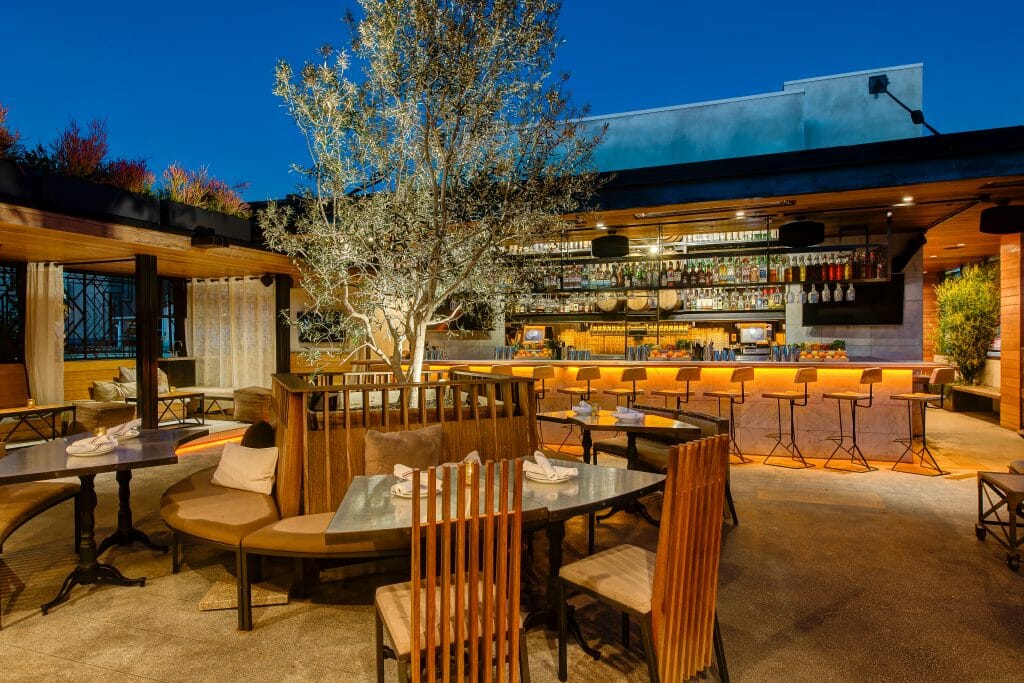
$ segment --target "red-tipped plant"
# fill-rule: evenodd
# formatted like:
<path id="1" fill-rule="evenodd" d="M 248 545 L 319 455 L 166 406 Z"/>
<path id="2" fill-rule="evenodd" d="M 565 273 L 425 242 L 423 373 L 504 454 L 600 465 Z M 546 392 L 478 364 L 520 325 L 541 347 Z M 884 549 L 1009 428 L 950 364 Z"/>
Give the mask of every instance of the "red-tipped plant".
<path id="1" fill-rule="evenodd" d="M 152 187 L 155 181 L 155 175 L 148 169 L 148 165 L 145 159 L 125 159 L 121 158 L 105 164 L 103 182 L 128 191 L 141 194 L 152 194 Z"/>
<path id="2" fill-rule="evenodd" d="M 18 144 L 21 138 L 20 133 L 15 130 L 11 130 L 6 123 L 6 119 L 8 112 L 8 108 L 0 104 L 0 158 L 7 158 L 15 156 Z"/>
<path id="3" fill-rule="evenodd" d="M 163 173 L 163 193 L 167 198 L 184 204 L 245 218 L 250 217 L 250 206 L 240 198 L 239 192 L 245 189 L 246 184 L 230 185 L 209 175 L 208 168 L 204 166 L 197 171 L 189 171 L 176 164 L 172 164 Z"/>
<path id="4" fill-rule="evenodd" d="M 78 123 L 73 118 L 67 127 L 51 145 L 51 153 L 55 168 L 62 174 L 83 178 L 91 178 L 96 174 L 108 150 L 106 121 L 95 119 L 89 123 L 87 132 L 83 133 Z"/>

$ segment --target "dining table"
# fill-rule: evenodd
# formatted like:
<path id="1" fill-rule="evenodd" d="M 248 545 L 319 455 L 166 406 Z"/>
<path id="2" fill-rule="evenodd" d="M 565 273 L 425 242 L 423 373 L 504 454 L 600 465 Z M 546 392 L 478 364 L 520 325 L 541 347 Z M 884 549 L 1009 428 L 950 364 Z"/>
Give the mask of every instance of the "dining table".
<path id="1" fill-rule="evenodd" d="M 90 433 L 83 433 L 15 450 L 0 460 L 0 485 L 77 476 L 81 482 L 80 490 L 76 497 L 75 512 L 79 533 L 76 550 L 78 557 L 77 566 L 65 579 L 55 598 L 40 607 L 43 614 L 67 599 L 75 586 L 93 584 L 130 585 L 144 586 L 146 577 L 128 579 L 114 565 L 98 562 L 100 553 L 112 545 L 127 545 L 133 542 L 140 542 L 154 549 L 166 551 L 167 546 L 158 546 L 150 542 L 147 536 L 133 525 L 130 501 L 130 485 L 132 470 L 177 463 L 176 449 L 186 443 L 209 433 L 207 429 L 140 430 L 137 437 L 120 440 L 110 452 L 82 455 L 70 455 L 65 451 L 70 444 L 95 437 Z M 114 471 L 119 487 L 119 504 L 117 529 L 98 546 L 95 537 L 95 512 L 97 505 L 95 475 Z"/>
<path id="2" fill-rule="evenodd" d="M 594 530 L 591 515 L 596 511 L 618 506 L 663 489 L 665 478 L 662 474 L 548 458 L 553 466 L 577 469 L 577 475 L 568 479 L 553 481 L 526 478 L 523 485 L 523 510 L 524 526 L 544 529 L 548 542 L 548 570 L 544 608 L 528 615 L 525 624 L 527 629 L 542 625 L 555 630 L 558 616 L 557 589 L 559 572 L 563 562 L 563 548 L 566 521 L 585 514 L 592 521 L 588 528 L 590 552 L 592 548 Z M 411 531 L 412 500 L 392 495 L 392 486 L 399 481 L 393 474 L 355 476 L 325 532 L 327 544 L 338 544 L 371 539 L 378 534 L 405 530 Z M 600 653 L 589 647 L 579 631 L 574 619 L 570 618 L 570 629 L 585 651 L 596 659 Z M 427 505 L 420 505 L 421 521 L 426 521 Z M 450 494 L 454 503 L 457 492 L 453 490 Z"/>

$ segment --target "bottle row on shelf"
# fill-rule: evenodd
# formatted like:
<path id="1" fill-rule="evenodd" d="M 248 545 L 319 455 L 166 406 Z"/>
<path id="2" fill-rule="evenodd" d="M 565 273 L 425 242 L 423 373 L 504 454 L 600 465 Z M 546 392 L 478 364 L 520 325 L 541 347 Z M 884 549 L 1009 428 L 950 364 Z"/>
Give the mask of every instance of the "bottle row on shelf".
<path id="1" fill-rule="evenodd" d="M 854 283 L 826 283 L 811 284 L 808 290 L 801 284 L 770 287 L 726 288 L 715 287 L 651 291 L 634 291 L 617 295 L 609 293 L 597 294 L 574 294 L 567 296 L 535 295 L 510 306 L 510 315 L 570 313 L 610 313 L 624 309 L 636 313 L 657 309 L 667 312 L 676 311 L 759 311 L 782 310 L 787 303 L 810 304 L 851 301 L 857 299 Z"/>
<path id="2" fill-rule="evenodd" d="M 729 246 L 746 243 L 755 244 L 778 239 L 778 229 L 762 229 L 758 230 L 731 231 L 716 233 L 707 233 L 683 235 L 672 241 L 667 241 L 660 244 L 647 244 L 642 247 L 647 251 L 653 246 L 659 250 L 672 248 L 696 246 Z M 564 253 L 591 253 L 591 242 L 587 240 L 561 241 L 540 242 L 527 245 L 515 245 L 507 247 L 509 253 L 517 255 L 548 255 Z"/>
<path id="3" fill-rule="evenodd" d="M 888 277 L 887 260 L 884 248 L 864 248 L 855 250 L 799 254 L 783 254 L 659 260 L 647 262 L 562 264 L 549 270 L 537 285 L 541 291 L 568 290 L 593 290 L 623 288 L 661 288 L 702 287 L 718 285 L 775 284 L 806 282 L 834 282 Z"/>

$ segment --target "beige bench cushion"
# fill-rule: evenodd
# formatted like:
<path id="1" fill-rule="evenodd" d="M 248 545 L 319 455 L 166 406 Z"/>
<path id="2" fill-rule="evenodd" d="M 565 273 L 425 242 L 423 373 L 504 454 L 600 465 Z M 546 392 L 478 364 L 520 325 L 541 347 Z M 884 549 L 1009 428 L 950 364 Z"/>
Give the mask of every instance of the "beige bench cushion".
<path id="1" fill-rule="evenodd" d="M 32 482 L 0 486 L 0 544 L 16 529 L 34 516 L 57 504 L 74 496 L 79 490 L 79 485 L 74 483 L 54 482 Z"/>
<path id="2" fill-rule="evenodd" d="M 638 438 L 636 444 L 638 460 L 652 468 L 663 469 L 667 468 L 669 450 L 670 446 Z M 608 453 L 622 457 L 626 457 L 627 440 L 625 436 L 595 441 L 593 445 L 593 451 Z"/>
<path id="3" fill-rule="evenodd" d="M 274 522 L 247 535 L 242 544 L 245 549 L 255 552 L 265 551 L 269 554 L 273 551 L 316 555 L 321 557 L 367 555 L 406 551 L 410 545 L 408 534 L 399 532 L 384 534 L 372 541 L 367 541 L 328 545 L 325 540 L 325 532 L 334 513 L 324 513 L 291 517 Z"/>
<path id="4" fill-rule="evenodd" d="M 624 544 L 562 567 L 558 575 L 572 584 L 593 592 L 639 613 L 650 613 L 656 557 L 655 553 L 636 546 Z"/>
<path id="5" fill-rule="evenodd" d="M 247 535 L 279 519 L 279 514 L 273 498 L 268 495 L 217 486 L 210 482 L 215 467 L 200 471 L 176 483 L 166 490 L 161 500 L 161 515 L 167 525 L 176 530 L 203 539 L 230 545 L 239 545 Z"/>

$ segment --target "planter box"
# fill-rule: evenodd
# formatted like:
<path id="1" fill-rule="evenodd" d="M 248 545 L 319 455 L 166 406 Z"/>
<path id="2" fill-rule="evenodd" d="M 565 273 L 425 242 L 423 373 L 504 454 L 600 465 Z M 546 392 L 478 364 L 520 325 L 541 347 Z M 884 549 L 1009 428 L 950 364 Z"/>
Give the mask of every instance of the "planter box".
<path id="1" fill-rule="evenodd" d="M 248 243 L 252 242 L 253 225 L 251 220 L 228 215 L 190 206 L 165 199 L 160 202 L 161 221 L 164 226 L 181 230 L 192 231 L 198 226 L 202 226 L 213 229 L 216 234 L 232 241 Z"/>
<path id="2" fill-rule="evenodd" d="M 23 173 L 15 163 L 7 160 L 0 160 L 0 200 L 9 200 L 19 204 L 31 204 L 33 197 L 33 179 L 30 175 Z"/>
<path id="3" fill-rule="evenodd" d="M 111 220 L 124 223 L 149 227 L 159 223 L 160 207 L 158 199 L 134 193 L 108 185 L 90 182 L 78 178 L 56 175 L 42 175 L 36 177 L 35 201 L 46 208 L 64 213 Z"/>

